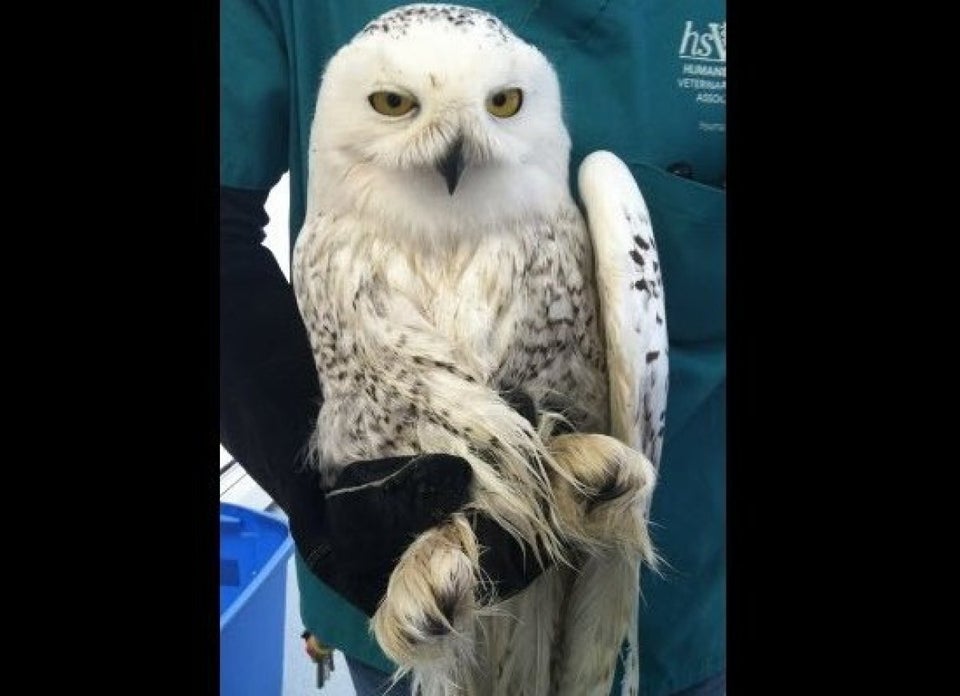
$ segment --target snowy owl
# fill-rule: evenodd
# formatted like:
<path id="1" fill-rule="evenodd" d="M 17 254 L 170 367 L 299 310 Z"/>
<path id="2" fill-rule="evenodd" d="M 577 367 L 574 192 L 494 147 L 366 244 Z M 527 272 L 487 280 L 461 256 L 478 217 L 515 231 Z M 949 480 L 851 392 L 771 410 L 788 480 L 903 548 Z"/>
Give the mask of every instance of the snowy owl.
<path id="1" fill-rule="evenodd" d="M 324 400 L 312 443 L 315 463 L 329 485 L 351 461 L 443 451 L 465 458 L 474 472 L 470 506 L 416 538 L 398 561 L 371 625 L 380 646 L 414 681 L 414 694 L 608 695 L 623 640 L 629 645 L 623 693 L 635 693 L 638 669 L 636 625 L 640 561 L 655 562 L 646 524 L 662 441 L 667 391 L 667 336 L 658 255 L 644 201 L 627 167 L 611 153 L 597 151 L 585 159 L 577 174 L 587 220 L 572 198 L 568 177 L 570 138 L 563 122 L 559 82 L 547 58 L 487 12 L 450 5 L 408 5 L 377 17 L 331 59 L 323 72 L 310 139 L 307 215 L 294 250 L 293 281 L 321 380 Z M 480 570 L 480 549 L 471 523 L 481 511 L 529 545 L 549 568 L 523 592 L 502 600 Z M 518 389 L 532 397 L 540 417 L 534 426 L 504 396 Z"/>

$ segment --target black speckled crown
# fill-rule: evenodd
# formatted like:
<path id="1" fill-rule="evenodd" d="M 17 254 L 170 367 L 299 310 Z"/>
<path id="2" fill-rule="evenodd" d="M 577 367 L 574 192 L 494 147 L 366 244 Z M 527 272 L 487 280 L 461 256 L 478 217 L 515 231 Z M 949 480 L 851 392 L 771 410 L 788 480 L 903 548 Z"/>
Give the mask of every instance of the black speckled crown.
<path id="1" fill-rule="evenodd" d="M 390 11 L 373 20 L 360 32 L 360 36 L 380 33 L 395 37 L 406 35 L 411 27 L 430 23 L 459 27 L 465 30 L 486 29 L 488 38 L 495 38 L 505 42 L 511 34 L 508 28 L 496 17 L 484 11 L 473 8 L 446 4 L 413 4 L 400 7 Z"/>

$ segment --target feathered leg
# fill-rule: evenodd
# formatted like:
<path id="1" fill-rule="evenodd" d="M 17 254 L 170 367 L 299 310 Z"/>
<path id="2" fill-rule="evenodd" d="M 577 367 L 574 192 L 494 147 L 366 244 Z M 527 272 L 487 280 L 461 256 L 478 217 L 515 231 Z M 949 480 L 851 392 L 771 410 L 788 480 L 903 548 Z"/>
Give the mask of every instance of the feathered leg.
<path id="1" fill-rule="evenodd" d="M 426 696 L 475 696 L 476 690 L 473 683 L 476 595 L 479 568 L 477 542 L 473 531 L 463 514 L 456 514 L 449 522 L 422 533 L 406 550 L 391 574 L 386 594 L 371 622 L 376 639 L 385 652 L 400 668 L 399 674 L 414 671 L 414 692 Z"/>
<path id="2" fill-rule="evenodd" d="M 584 561 L 566 600 L 564 619 L 552 693 L 562 696 L 607 696 L 610 691 L 620 645 L 634 623 L 639 593 L 639 565 L 642 559 L 654 564 L 655 557 L 647 530 L 645 510 L 655 483 L 655 470 L 644 456 L 610 437 L 599 435 L 570 434 L 554 438 L 549 445 L 555 460 L 584 485 L 582 491 L 563 481 L 555 482 L 558 512 L 569 536 L 578 541 Z M 636 636 L 631 636 L 630 645 L 635 648 Z"/>
<path id="3" fill-rule="evenodd" d="M 519 595 L 491 606 L 478 607 L 476 599 L 479 577 L 477 542 L 464 516 L 456 515 L 449 523 L 422 533 L 407 550 L 392 573 L 386 595 L 372 621 L 373 632 L 386 653 L 404 671 L 413 671 L 415 693 L 424 696 L 550 696 L 552 672 L 556 669 L 556 649 L 563 620 L 564 597 L 569 588 L 571 571 L 566 566 L 555 566 L 547 570 Z"/>

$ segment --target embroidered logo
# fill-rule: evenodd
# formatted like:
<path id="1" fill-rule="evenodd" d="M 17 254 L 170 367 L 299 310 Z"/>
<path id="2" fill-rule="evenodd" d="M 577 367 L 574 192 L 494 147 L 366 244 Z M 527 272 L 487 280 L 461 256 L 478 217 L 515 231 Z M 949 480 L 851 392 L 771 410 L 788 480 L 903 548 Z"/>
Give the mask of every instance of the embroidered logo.
<path id="1" fill-rule="evenodd" d="M 726 22 L 710 22 L 705 25 L 698 25 L 692 20 L 687 20 L 682 30 L 677 53 L 681 63 L 681 73 L 677 80 L 678 87 L 693 93 L 697 102 L 704 105 L 725 105 L 726 51 Z M 701 130 L 712 130 L 721 131 L 725 129 L 723 123 L 700 123 Z"/>
<path id="2" fill-rule="evenodd" d="M 692 20 L 688 20 L 684 28 L 679 49 L 679 55 L 681 59 L 694 60 L 721 63 L 725 64 L 726 54 L 726 22 L 710 22 L 705 29 L 698 31 Z"/>

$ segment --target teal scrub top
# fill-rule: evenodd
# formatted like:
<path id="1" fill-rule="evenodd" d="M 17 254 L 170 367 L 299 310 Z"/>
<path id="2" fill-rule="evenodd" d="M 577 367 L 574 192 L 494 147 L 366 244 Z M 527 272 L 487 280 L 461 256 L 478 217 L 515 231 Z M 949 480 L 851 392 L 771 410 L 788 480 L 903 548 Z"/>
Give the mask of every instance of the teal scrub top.
<path id="1" fill-rule="evenodd" d="M 475 1 L 469 4 L 490 11 L 547 55 L 559 73 L 567 126 L 572 138 L 571 183 L 582 158 L 596 149 L 611 150 L 629 165 L 647 201 L 660 252 L 670 343 L 670 388 L 660 480 L 651 511 L 653 540 L 669 564 L 662 578 L 643 572 L 640 622 L 642 695 L 659 696 L 685 688 L 725 669 L 725 191 L 725 68 L 726 28 L 724 0 L 559 0 L 547 3 L 530 0 Z M 305 208 L 308 139 L 320 78 L 325 62 L 369 21 L 399 3 L 365 0 L 347 3 L 298 0 L 224 0 L 221 4 L 221 186 L 267 190 L 290 171 L 290 233 L 293 241 L 301 228 Z M 314 577 L 298 556 L 297 567 L 303 624 L 325 641 L 372 666 L 391 672 L 393 667 L 370 636 L 365 616 Z M 679 161 L 692 167 L 692 181 L 668 172 Z"/>

